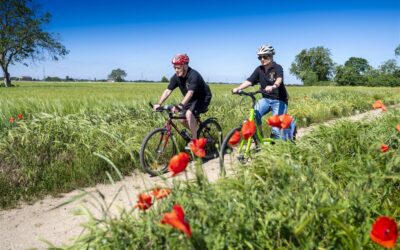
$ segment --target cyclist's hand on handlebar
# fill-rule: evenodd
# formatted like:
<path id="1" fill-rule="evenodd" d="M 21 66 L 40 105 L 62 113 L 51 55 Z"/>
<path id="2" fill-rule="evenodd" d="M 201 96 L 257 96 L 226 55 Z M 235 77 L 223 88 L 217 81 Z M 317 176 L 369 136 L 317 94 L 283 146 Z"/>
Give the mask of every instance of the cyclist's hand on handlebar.
<path id="1" fill-rule="evenodd" d="M 271 86 L 267 86 L 264 90 L 265 92 L 270 93 L 273 91 L 273 87 Z"/>
<path id="2" fill-rule="evenodd" d="M 176 113 L 180 112 L 180 110 L 177 106 L 173 106 L 171 110 L 173 112 L 171 113 Z"/>
<path id="3" fill-rule="evenodd" d="M 157 111 L 157 109 L 162 105 L 158 104 L 154 104 L 153 107 L 153 111 Z"/>
<path id="4" fill-rule="evenodd" d="M 241 90 L 238 88 L 234 88 L 233 90 L 232 88 L 232 93 L 235 94 L 239 93 Z"/>

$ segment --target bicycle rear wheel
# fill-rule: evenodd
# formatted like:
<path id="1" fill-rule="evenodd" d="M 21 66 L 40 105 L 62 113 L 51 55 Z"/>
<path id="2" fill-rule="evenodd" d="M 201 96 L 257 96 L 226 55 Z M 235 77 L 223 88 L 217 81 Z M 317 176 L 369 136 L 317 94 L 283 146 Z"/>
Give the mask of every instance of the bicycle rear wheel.
<path id="1" fill-rule="evenodd" d="M 177 148 L 174 141 L 173 135 L 169 135 L 167 129 L 163 128 L 158 128 L 149 133 L 145 138 L 141 146 L 140 156 L 140 160 L 143 170 L 153 176 L 162 174 L 167 172 L 170 159 L 177 153 Z"/>
<path id="2" fill-rule="evenodd" d="M 206 138 L 207 140 L 206 147 L 205 145 L 205 150 L 206 154 L 203 160 L 208 160 L 216 158 L 219 156 L 219 150 L 222 140 L 222 131 L 221 127 L 217 121 L 213 120 L 209 119 L 211 120 L 207 120 L 200 124 L 197 134 L 198 139 L 199 138 Z"/>
<path id="3" fill-rule="evenodd" d="M 231 130 L 226 136 L 223 141 L 221 145 L 220 156 L 220 170 L 222 174 L 225 174 L 227 168 L 236 165 L 243 165 L 249 162 L 254 158 L 256 153 L 258 152 L 260 147 L 260 143 L 257 139 L 255 135 L 250 139 L 246 141 L 242 138 L 240 140 L 236 145 L 232 145 L 228 142 L 236 131 L 241 132 L 241 126 Z"/>

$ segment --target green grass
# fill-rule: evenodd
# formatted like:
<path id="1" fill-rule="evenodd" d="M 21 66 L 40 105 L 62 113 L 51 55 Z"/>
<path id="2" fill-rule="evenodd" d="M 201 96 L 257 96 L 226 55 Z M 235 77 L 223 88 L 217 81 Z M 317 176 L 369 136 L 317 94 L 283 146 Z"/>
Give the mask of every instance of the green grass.
<path id="1" fill-rule="evenodd" d="M 166 84 L 65 83 L 18 83 L 16 88 L 0 88 L 0 207 L 4 208 L 13 206 L 19 201 L 33 201 L 47 194 L 55 194 L 109 180 L 105 172 L 113 172 L 105 161 L 96 156 L 95 153 L 102 154 L 116 164 L 123 174 L 130 174 L 133 169 L 140 168 L 138 154 L 144 135 L 154 128 L 162 126 L 164 119 L 158 114 L 152 112 L 147 102 L 156 103 Z M 400 88 L 330 87 L 288 87 L 290 98 L 289 112 L 297 117 L 299 126 L 306 126 L 338 117 L 345 116 L 371 109 L 371 104 L 377 99 L 381 99 L 387 105 L 393 104 L 400 99 Z M 244 120 L 246 116 L 241 107 L 241 97 L 229 94 L 234 85 L 211 85 L 213 97 L 210 109 L 206 116 L 215 116 L 226 132 Z M 167 102 L 174 104 L 181 102 L 181 95 L 177 89 Z M 8 118 L 23 114 L 23 119 L 11 124 Z"/>
<path id="2" fill-rule="evenodd" d="M 220 179 L 215 185 L 204 182 L 189 182 L 184 185 L 176 185 L 170 197 L 157 203 L 150 211 L 135 213 L 124 211 L 119 219 L 107 218 L 99 221 L 92 218 L 86 226 L 87 234 L 66 249 L 92 248 L 97 249 L 381 249 L 368 238 L 373 221 L 380 215 L 392 216 L 396 221 L 400 222 L 400 139 L 400 133 L 394 129 L 400 121 L 400 110 L 391 110 L 382 118 L 371 121 L 359 122 L 349 122 L 343 121 L 331 127 L 323 127 L 304 137 L 295 144 L 287 142 L 281 142 L 271 146 L 264 146 L 253 165 L 238 169 L 237 175 L 228 178 Z M 184 208 L 194 236 L 189 239 L 178 231 L 160 223 L 163 213 L 171 210 L 172 204 L 181 204 Z M 385 153 L 381 153 L 380 146 L 383 142 L 390 144 L 391 149 Z"/>

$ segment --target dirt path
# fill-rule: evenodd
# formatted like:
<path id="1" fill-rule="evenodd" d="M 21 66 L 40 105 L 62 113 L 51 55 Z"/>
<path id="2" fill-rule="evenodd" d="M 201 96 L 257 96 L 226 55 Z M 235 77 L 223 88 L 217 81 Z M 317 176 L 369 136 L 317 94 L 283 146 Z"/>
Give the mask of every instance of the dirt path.
<path id="1" fill-rule="evenodd" d="M 83 229 L 80 225 L 86 221 L 86 216 L 76 216 L 71 214 L 83 205 L 88 208 L 96 214 L 97 209 L 93 206 L 94 198 L 87 195 L 83 198 L 67 205 L 56 208 L 57 206 L 66 202 L 82 193 L 82 190 L 75 190 L 75 191 L 55 197 L 48 197 L 39 201 L 32 205 L 22 205 L 18 208 L 9 210 L 0 211 L 0 249 L 25 249 L 32 248 L 43 249 L 48 246 L 39 239 L 45 239 L 56 245 L 73 242 L 72 240 L 81 234 Z M 158 177 L 150 177 L 146 174 L 135 172 L 132 176 L 126 177 L 123 180 L 113 184 L 106 185 L 102 184 L 92 188 L 83 189 L 87 192 L 91 192 L 95 197 L 100 197 L 96 191 L 97 190 L 103 194 L 109 204 L 113 198 L 118 192 L 117 198 L 113 203 L 112 212 L 116 217 L 119 207 L 131 208 L 136 201 L 136 197 L 139 192 L 153 187 L 160 186 L 164 187 L 173 185 L 172 181 L 185 179 L 185 175 L 181 174 L 180 176 L 173 178 L 169 178 L 169 173 L 164 176 L 168 179 L 164 180 Z M 219 171 L 219 162 L 217 158 L 202 165 L 210 181 L 214 181 L 218 179 Z M 373 118 L 382 114 L 381 110 L 375 110 L 345 118 L 341 118 L 354 121 Z M 316 125 L 311 127 L 299 129 L 297 138 L 299 138 L 315 129 Z M 333 124 L 338 120 L 335 120 L 324 123 L 326 125 Z M 194 174 L 189 172 L 189 178 Z M 122 186 L 122 191 L 117 192 Z"/>

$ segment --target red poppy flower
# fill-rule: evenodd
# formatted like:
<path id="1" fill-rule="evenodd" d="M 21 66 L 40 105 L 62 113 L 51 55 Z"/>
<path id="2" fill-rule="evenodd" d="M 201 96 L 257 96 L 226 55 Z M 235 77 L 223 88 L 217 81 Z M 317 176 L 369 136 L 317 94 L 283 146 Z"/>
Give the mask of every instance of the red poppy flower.
<path id="1" fill-rule="evenodd" d="M 23 118 L 23 114 L 18 114 L 17 116 L 19 120 L 22 120 Z"/>
<path id="2" fill-rule="evenodd" d="M 291 123 L 293 119 L 293 117 L 287 114 L 282 114 L 284 115 L 280 115 L 279 118 L 281 122 L 281 128 L 284 129 L 285 129 L 289 128 Z"/>
<path id="3" fill-rule="evenodd" d="M 154 188 L 152 192 L 153 195 L 155 199 L 161 199 L 166 197 L 171 193 L 171 189 L 163 188 L 164 189 L 158 188 Z"/>
<path id="4" fill-rule="evenodd" d="M 192 235 L 192 232 L 189 223 L 185 220 L 185 216 L 183 208 L 180 205 L 176 204 L 173 207 L 173 211 L 169 213 L 165 213 L 161 221 L 162 224 L 168 224 L 184 233 L 189 237 L 193 236 Z"/>
<path id="5" fill-rule="evenodd" d="M 279 127 L 280 129 L 281 125 L 281 121 L 278 115 L 273 115 L 275 116 L 272 116 L 267 119 L 267 123 L 272 127 Z"/>
<path id="6" fill-rule="evenodd" d="M 370 235 L 371 240 L 372 240 L 378 244 L 387 248 L 393 248 L 395 245 L 398 235 L 398 231 L 396 223 L 392 218 L 384 216 L 380 216 L 374 223 L 371 230 Z"/>
<path id="7" fill-rule="evenodd" d="M 388 151 L 389 150 L 389 146 L 383 143 L 381 145 L 381 152 L 383 153 Z"/>
<path id="8" fill-rule="evenodd" d="M 400 125 L 399 123 L 396 127 L 396 130 L 400 132 Z"/>
<path id="9" fill-rule="evenodd" d="M 241 132 L 242 134 L 244 139 L 247 140 L 251 137 L 253 136 L 253 135 L 256 131 L 256 126 L 253 120 L 248 120 L 242 125 Z"/>
<path id="10" fill-rule="evenodd" d="M 9 121 L 10 123 L 14 123 L 15 122 L 15 118 L 11 116 L 9 119 Z"/>
<path id="11" fill-rule="evenodd" d="M 241 137 L 240 133 L 236 130 L 235 131 L 231 137 L 228 142 L 230 146 L 231 145 L 233 146 L 235 145 L 240 141 Z"/>
<path id="12" fill-rule="evenodd" d="M 383 111 L 387 111 L 387 108 L 386 107 L 381 100 L 377 100 L 372 106 L 373 106 L 373 109 L 377 109 L 381 108 Z"/>
<path id="13" fill-rule="evenodd" d="M 172 176 L 174 176 L 181 172 L 185 170 L 190 160 L 190 156 L 186 153 L 184 152 L 182 152 L 177 155 L 173 156 L 170 161 L 168 166 L 169 170 L 172 174 Z"/>
<path id="14" fill-rule="evenodd" d="M 151 207 L 152 203 L 152 199 L 150 195 L 143 193 L 138 195 L 138 201 L 136 205 L 134 206 L 142 210 L 146 210 Z"/>
<path id="15" fill-rule="evenodd" d="M 195 155 L 201 158 L 205 157 L 205 150 L 204 148 L 206 144 L 207 140 L 206 138 L 202 138 L 198 139 L 193 139 L 189 146 L 190 146 L 190 148 L 194 154 Z"/>

